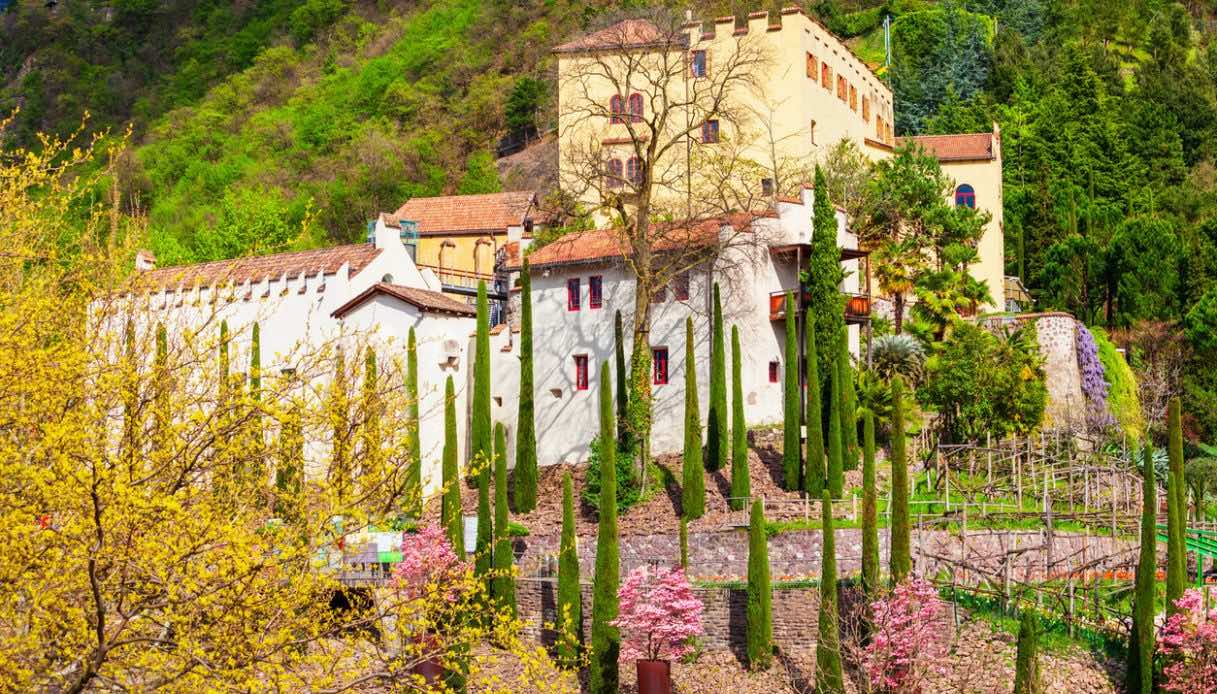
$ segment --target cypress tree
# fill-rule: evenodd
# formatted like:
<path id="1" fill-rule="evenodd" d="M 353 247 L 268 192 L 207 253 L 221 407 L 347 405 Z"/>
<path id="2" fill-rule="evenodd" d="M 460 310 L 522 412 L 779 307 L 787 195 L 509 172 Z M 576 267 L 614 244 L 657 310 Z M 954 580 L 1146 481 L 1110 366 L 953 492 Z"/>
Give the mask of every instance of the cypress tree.
<path id="1" fill-rule="evenodd" d="M 844 684 L 838 623 L 837 581 L 835 543 L 831 498 L 828 490 L 824 490 L 822 497 L 822 529 L 823 543 L 818 630 L 816 669 L 816 690 L 818 694 L 844 694 Z"/>
<path id="2" fill-rule="evenodd" d="M 863 491 L 862 514 L 862 553 L 861 564 L 862 586 L 867 597 L 872 600 L 877 599 L 879 590 L 880 564 L 877 523 L 877 492 L 875 474 L 875 440 L 873 414 L 866 410 L 863 415 Z"/>
<path id="3" fill-rule="evenodd" d="M 772 654 L 772 625 L 770 573 L 762 502 L 758 499 L 752 503 L 750 521 L 749 538 L 748 577 L 746 617 L 746 650 L 749 667 L 753 670 L 765 670 L 770 666 Z"/>
<path id="4" fill-rule="evenodd" d="M 362 482 L 366 489 L 375 489 L 378 485 L 380 476 L 386 472 L 385 466 L 386 462 L 382 446 L 380 419 L 380 398 L 378 390 L 378 370 L 375 352 L 369 347 L 365 354 L 365 372 L 362 387 L 361 405 L 363 420 L 360 430 L 364 459 L 362 463 Z"/>
<path id="5" fill-rule="evenodd" d="M 332 428 L 332 460 L 329 475 L 340 504 L 345 504 L 350 496 L 351 477 L 352 473 L 351 467 L 350 414 L 346 367 L 343 349 L 339 348 L 335 354 L 335 371 L 330 390 L 329 415 Z"/>
<path id="6" fill-rule="evenodd" d="M 1186 547 L 1185 543 L 1186 523 L 1186 486 L 1184 471 L 1179 397 L 1172 397 L 1168 406 L 1168 444 L 1169 466 L 1167 498 L 1168 502 L 1168 547 L 1166 588 L 1167 614 L 1174 614 L 1177 610 L 1175 603 L 1183 595 L 1187 581 Z"/>
<path id="7" fill-rule="evenodd" d="M 495 498 L 494 506 L 495 522 L 494 528 L 495 540 L 493 555 L 493 565 L 492 594 L 500 610 L 508 610 L 512 617 L 516 617 L 516 598 L 513 572 L 514 556 L 509 530 L 506 453 L 506 430 L 500 421 L 495 426 Z"/>
<path id="8" fill-rule="evenodd" d="M 258 322 L 253 322 L 251 330 L 251 344 L 248 386 L 250 400 L 253 405 L 251 413 L 252 422 L 251 433 L 255 453 L 251 462 L 251 478 L 260 489 L 266 482 L 266 470 L 262 461 L 262 454 L 264 443 L 264 436 L 262 416 L 260 405 L 262 392 L 261 385 L 261 361 L 260 326 Z"/>
<path id="9" fill-rule="evenodd" d="M 839 286 L 844 277 L 840 262 L 841 250 L 837 243 L 838 224 L 835 210 L 826 192 L 828 188 L 823 171 L 817 165 L 815 175 L 815 188 L 813 207 L 813 232 L 808 262 L 808 279 L 806 289 L 810 297 L 805 329 L 815 329 L 819 363 L 825 367 L 819 385 L 823 395 L 829 374 L 828 366 L 832 364 L 838 349 L 836 341 L 844 327 L 844 298 L 840 291 Z"/>
<path id="10" fill-rule="evenodd" d="M 844 446 L 843 442 L 840 388 L 841 389 L 840 369 L 835 362 L 830 368 L 830 410 L 829 419 L 827 487 L 833 498 L 842 498 L 844 478 L 843 473 Z"/>
<path id="11" fill-rule="evenodd" d="M 582 608 L 579 561 L 577 553 L 572 474 L 568 471 L 564 474 L 563 519 L 558 567 L 558 586 L 556 627 L 558 634 L 557 653 L 558 661 L 563 667 L 572 668 L 577 665 L 582 635 Z"/>
<path id="12" fill-rule="evenodd" d="M 1126 691 L 1137 694 L 1150 694 L 1153 690 L 1153 655 L 1155 647 L 1154 620 L 1155 608 L 1156 542 L 1156 487 L 1151 446 L 1147 443 L 1143 450 L 1143 502 L 1140 535 L 1140 552 L 1135 574 L 1135 587 L 1133 603 L 1133 626 L 1130 634 L 1129 659 L 1126 671 Z"/>
<path id="13" fill-rule="evenodd" d="M 445 434 L 442 455 L 442 487 L 441 519 L 448 539 L 458 557 L 463 559 L 465 555 L 459 474 L 458 466 L 457 427 L 454 384 L 453 377 L 449 374 L 445 388 Z"/>
<path id="14" fill-rule="evenodd" d="M 853 378 L 854 372 L 848 347 L 847 331 L 842 330 L 838 360 L 841 396 L 841 424 L 843 439 L 843 469 L 848 470 L 857 469 L 859 454 L 857 430 L 857 401 Z"/>
<path id="15" fill-rule="evenodd" d="M 621 313 L 618 309 L 615 313 L 615 361 L 617 432 L 618 450 L 624 452 L 632 450 L 632 439 L 629 424 L 629 400 L 628 375 L 626 364 L 623 326 Z"/>
<path id="16" fill-rule="evenodd" d="M 804 491 L 811 496 L 820 497 L 825 485 L 827 474 L 822 423 L 823 417 L 821 402 L 821 390 L 819 386 L 818 354 L 816 347 L 816 333 L 811 322 L 812 315 L 808 312 L 805 327 L 805 338 L 807 405 L 804 420 L 806 431 L 806 452 L 804 464 L 805 468 L 803 477 Z"/>
<path id="17" fill-rule="evenodd" d="M 892 379 L 892 416 L 891 471 L 892 499 L 890 511 L 890 571 L 893 584 L 900 583 L 908 577 L 911 571 L 911 548 L 909 502 L 909 485 L 905 436 L 903 383 L 898 375 Z"/>
<path id="18" fill-rule="evenodd" d="M 490 393 L 490 362 L 488 306 L 485 281 L 481 280 L 478 287 L 477 302 L 477 316 L 475 348 L 473 359 L 474 376 L 472 402 L 472 412 L 470 426 L 471 460 L 479 471 L 479 475 L 489 478 L 489 470 L 492 464 L 492 435 Z"/>
<path id="19" fill-rule="evenodd" d="M 784 488 L 790 492 L 800 489 L 801 443 L 801 394 L 799 388 L 797 317 L 793 292 L 788 291 L 785 298 L 785 336 L 784 389 L 783 412 L 784 416 L 783 459 Z"/>
<path id="20" fill-rule="evenodd" d="M 713 290 L 713 312 L 710 375 L 710 405 L 708 421 L 708 432 L 706 466 L 706 470 L 715 471 L 724 468 L 727 461 L 729 448 L 725 364 L 725 343 L 719 286 L 715 282 Z"/>
<path id="21" fill-rule="evenodd" d="M 601 482 L 592 623 L 591 630 L 591 656 L 589 664 L 589 687 L 592 694 L 612 694 L 617 692 L 619 683 L 618 663 L 620 647 L 619 629 L 610 623 L 617 618 L 619 609 L 618 592 L 620 582 L 616 490 L 616 447 L 607 444 L 611 432 L 615 431 L 612 386 L 607 363 L 603 363 L 600 373 L 600 428 L 602 440 L 606 445 L 601 445 Z"/>
<path id="22" fill-rule="evenodd" d="M 222 320 L 219 327 L 220 335 L 219 353 L 218 357 L 219 375 L 219 385 L 222 401 L 227 396 L 230 384 L 229 326 L 226 320 Z M 128 344 L 132 345 L 132 334 L 128 330 Z"/>
<path id="23" fill-rule="evenodd" d="M 154 388 L 153 417 L 154 429 L 152 438 L 156 459 L 163 460 L 169 458 L 172 445 L 171 430 L 171 386 L 168 363 L 167 332 L 163 324 L 158 323 L 155 337 Z"/>
<path id="24" fill-rule="evenodd" d="M 489 594 L 491 586 L 491 573 L 493 565 L 494 528 L 492 521 L 489 484 L 490 480 L 490 467 L 494 466 L 491 460 L 475 460 L 473 464 L 481 466 L 476 477 L 478 492 L 477 517 L 477 536 L 475 542 L 475 574 L 484 582 Z"/>
<path id="25" fill-rule="evenodd" d="M 1017 641 L 1016 669 L 1014 687 L 1014 694 L 1039 694 L 1043 691 L 1038 658 L 1038 649 L 1039 627 L 1037 618 L 1031 610 L 1027 609 L 1022 611 Z"/>
<path id="26" fill-rule="evenodd" d="M 731 495 L 734 499 L 731 507 L 737 510 L 742 509 L 745 498 L 750 497 L 750 478 L 747 441 L 747 427 L 745 419 L 742 379 L 741 354 L 738 326 L 732 326 L 732 405 L 733 411 L 732 434 L 732 458 Z M 799 445 L 796 440 L 796 452 Z"/>
<path id="27" fill-rule="evenodd" d="M 405 514 L 415 518 L 420 517 L 422 508 L 422 489 L 421 474 L 422 466 L 419 392 L 418 383 L 418 362 L 415 329 L 412 325 L 409 331 L 407 349 L 406 404 L 408 446 L 409 455 L 406 468 L 405 495 Z"/>
<path id="28" fill-rule="evenodd" d="M 275 514 L 291 523 L 301 520 L 301 496 L 303 476 L 303 452 L 304 440 L 300 407 L 297 403 L 293 403 L 281 425 L 279 438 L 275 480 L 276 487 Z"/>
<path id="29" fill-rule="evenodd" d="M 536 508 L 537 488 L 537 463 L 534 406 L 534 383 L 532 337 L 531 283 L 528 263 L 525 259 L 521 275 L 521 296 L 520 377 L 515 470 L 514 475 L 514 500 L 517 513 L 527 513 Z"/>
<path id="30" fill-rule="evenodd" d="M 705 503 L 704 474 L 701 425 L 697 386 L 693 325 L 692 317 L 687 317 L 686 322 L 685 378 L 685 428 L 682 477 L 682 506 L 684 518 L 697 519 L 703 515 Z"/>
<path id="31" fill-rule="evenodd" d="M 680 519 L 679 532 L 680 554 L 680 566 L 687 571 L 688 565 L 688 531 L 687 520 L 683 515 Z"/>

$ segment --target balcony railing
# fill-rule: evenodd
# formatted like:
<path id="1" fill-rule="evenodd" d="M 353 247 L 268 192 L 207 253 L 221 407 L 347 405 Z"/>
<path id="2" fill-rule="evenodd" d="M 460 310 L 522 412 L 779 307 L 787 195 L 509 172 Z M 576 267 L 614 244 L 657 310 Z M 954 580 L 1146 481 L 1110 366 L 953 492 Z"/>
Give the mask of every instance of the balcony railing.
<path id="1" fill-rule="evenodd" d="M 862 323 L 869 321 L 871 312 L 871 298 L 868 294 L 843 293 L 845 298 L 844 317 L 847 323 Z M 785 320 L 785 303 L 786 291 L 770 292 L 769 299 L 769 310 L 771 321 Z M 802 290 L 800 300 L 800 307 L 806 307 L 810 302 L 810 291 Z"/>

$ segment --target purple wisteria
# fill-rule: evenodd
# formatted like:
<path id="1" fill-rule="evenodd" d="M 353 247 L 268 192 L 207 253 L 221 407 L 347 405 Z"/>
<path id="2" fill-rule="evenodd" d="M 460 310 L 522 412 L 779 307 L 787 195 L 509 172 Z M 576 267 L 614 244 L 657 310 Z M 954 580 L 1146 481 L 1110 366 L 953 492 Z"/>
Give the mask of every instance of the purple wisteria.
<path id="1" fill-rule="evenodd" d="M 1105 371 L 1098 355 L 1098 348 L 1092 333 L 1079 320 L 1075 325 L 1076 354 L 1081 380 L 1081 389 L 1087 401 L 1086 423 L 1089 430 L 1101 431 L 1112 427 L 1117 423 L 1107 407 L 1107 398 L 1109 385 L 1105 377 Z"/>

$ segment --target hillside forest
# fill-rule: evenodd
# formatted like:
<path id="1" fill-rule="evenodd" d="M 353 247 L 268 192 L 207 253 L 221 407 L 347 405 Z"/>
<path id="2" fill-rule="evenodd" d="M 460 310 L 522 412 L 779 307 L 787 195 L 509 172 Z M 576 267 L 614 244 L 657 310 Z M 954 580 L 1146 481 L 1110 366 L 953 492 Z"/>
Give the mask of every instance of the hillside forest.
<path id="1" fill-rule="evenodd" d="M 261 0 L 235 3 L 210 0 L 0 0 L 0 112 L 17 114 L 0 136 L 5 151 L 37 146 L 39 133 L 101 137 L 119 171 L 119 179 L 98 187 L 98 197 L 116 190 L 124 208 L 147 219 L 152 248 L 163 265 L 359 240 L 370 218 L 417 195 L 486 192 L 532 184 L 495 165 L 500 141 L 548 130 L 555 123 L 553 44 L 639 10 L 644 3 L 564 0 Z M 887 0 L 825 0 L 806 7 L 882 73 L 895 91 L 897 135 L 987 131 L 995 121 L 1003 131 L 1006 274 L 1020 277 L 1036 298 L 1035 310 L 1064 310 L 1107 332 L 1126 352 L 1143 385 L 1183 394 L 1188 436 L 1211 441 L 1217 433 L 1217 373 L 1203 367 L 1217 357 L 1217 55 L 1215 0 Z M 784 3 L 697 1 L 672 7 L 704 18 L 775 8 Z M 891 60 L 884 54 L 884 18 L 891 17 Z"/>

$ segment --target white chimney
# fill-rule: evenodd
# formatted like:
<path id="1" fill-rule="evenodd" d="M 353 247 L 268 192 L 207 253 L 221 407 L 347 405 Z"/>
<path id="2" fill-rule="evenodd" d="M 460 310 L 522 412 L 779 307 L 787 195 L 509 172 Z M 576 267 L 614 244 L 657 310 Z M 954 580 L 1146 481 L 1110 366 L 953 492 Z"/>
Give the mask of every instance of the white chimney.
<path id="1" fill-rule="evenodd" d="M 142 249 L 136 252 L 135 261 L 135 269 L 140 272 L 154 270 L 156 267 L 156 259 L 154 254 L 150 250 Z"/>

